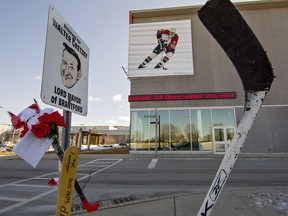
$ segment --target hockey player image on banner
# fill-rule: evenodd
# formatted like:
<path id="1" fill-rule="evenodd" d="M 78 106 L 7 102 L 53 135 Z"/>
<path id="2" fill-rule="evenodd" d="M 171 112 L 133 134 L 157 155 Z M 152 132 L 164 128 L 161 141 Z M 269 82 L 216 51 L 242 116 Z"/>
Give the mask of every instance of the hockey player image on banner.
<path id="1" fill-rule="evenodd" d="M 194 75 L 192 40 L 192 27 L 191 20 L 178 20 L 176 21 L 138 23 L 133 23 L 129 25 L 129 46 L 128 69 L 128 77 L 138 77 L 161 76 Z"/>
<path id="2" fill-rule="evenodd" d="M 178 34 L 176 34 L 176 28 L 171 28 L 169 29 L 161 29 L 157 31 L 156 35 L 158 43 L 151 54 L 138 66 L 138 69 L 145 68 L 147 64 L 151 61 L 161 53 L 161 58 L 160 62 L 153 68 L 155 69 L 164 68 L 162 69 L 167 70 L 166 66 L 165 68 L 164 66 L 166 62 L 167 62 L 173 57 L 179 38 Z M 163 52 L 164 53 L 166 54 L 164 56 Z"/>

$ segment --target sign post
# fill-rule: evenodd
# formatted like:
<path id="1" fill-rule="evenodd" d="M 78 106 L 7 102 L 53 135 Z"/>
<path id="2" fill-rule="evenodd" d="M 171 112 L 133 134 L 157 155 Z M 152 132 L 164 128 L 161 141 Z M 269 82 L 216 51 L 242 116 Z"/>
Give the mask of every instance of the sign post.
<path id="1" fill-rule="evenodd" d="M 65 118 L 67 128 L 62 131 L 62 149 L 67 149 L 70 144 L 70 136 L 72 112 L 86 117 L 88 108 L 88 81 L 89 59 L 89 49 L 87 45 L 60 14 L 53 5 L 50 5 L 49 10 L 44 61 L 41 91 L 41 100 L 45 103 L 58 108 L 63 109 L 63 115 Z"/>
<path id="2" fill-rule="evenodd" d="M 70 139 L 71 123 L 71 119 L 72 113 L 68 111 L 64 110 L 63 111 L 63 115 L 65 119 L 66 125 L 67 125 L 66 128 L 62 128 L 62 138 L 61 147 L 62 147 L 64 151 L 70 146 Z"/>
<path id="3" fill-rule="evenodd" d="M 155 154 L 157 157 L 157 151 L 158 143 L 157 145 L 158 139 L 157 133 L 158 129 L 158 122 L 157 111 L 157 107 L 155 110 L 155 117 L 156 115 L 155 122 Z"/>
<path id="4" fill-rule="evenodd" d="M 151 124 L 155 124 L 155 155 L 157 156 L 158 140 L 157 131 L 158 133 L 158 123 L 159 125 L 159 138 L 160 136 L 160 116 L 157 116 L 157 107 L 155 110 L 155 114 L 153 115 L 144 115 L 144 118 L 155 118 L 155 121 L 149 123 Z M 160 141 L 159 139 L 159 143 L 160 145 Z"/>
<path id="5" fill-rule="evenodd" d="M 70 142 L 70 136 L 72 113 L 75 113 L 83 116 L 87 116 L 88 104 L 88 82 L 89 60 L 90 52 L 87 45 L 67 22 L 59 13 L 53 5 L 49 5 L 49 10 L 45 49 L 44 61 L 42 78 L 41 93 L 41 98 L 44 103 L 63 110 L 63 114 L 67 127 L 62 132 L 62 146 L 64 150 L 69 150 Z M 91 212 L 97 209 L 99 205 L 90 205 L 84 195 L 79 185 L 76 180 L 75 188 L 81 200 L 87 211 Z M 63 164 L 61 173 L 60 163 L 59 162 L 60 181 L 67 181 L 73 177 L 62 174 L 68 168 Z M 67 182 L 72 184 L 73 188 L 69 188 L 74 191 L 74 183 L 75 182 Z M 62 199 L 62 195 L 59 192 L 58 199 Z M 64 208 L 60 207 L 60 213 L 61 212 Z M 69 207 L 65 208 L 65 210 L 69 210 Z"/>

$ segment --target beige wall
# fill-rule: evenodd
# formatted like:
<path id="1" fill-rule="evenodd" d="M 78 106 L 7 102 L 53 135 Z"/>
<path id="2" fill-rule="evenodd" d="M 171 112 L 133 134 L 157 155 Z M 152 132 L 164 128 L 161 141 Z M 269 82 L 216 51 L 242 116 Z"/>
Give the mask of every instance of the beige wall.
<path id="1" fill-rule="evenodd" d="M 131 95 L 178 93 L 199 93 L 203 92 L 236 91 L 237 95 L 237 99 L 227 100 L 218 100 L 180 101 L 144 102 L 134 102 L 130 103 L 130 108 L 136 108 L 155 107 L 157 102 L 157 107 L 221 106 L 240 106 L 244 104 L 244 93 L 241 81 L 234 67 L 222 49 L 205 28 L 202 24 L 197 15 L 197 10 L 201 7 L 185 7 L 187 8 L 161 9 L 157 9 L 145 11 L 132 11 L 134 23 L 153 22 L 187 19 L 191 19 L 194 66 L 195 74 L 190 76 L 177 76 L 155 77 L 131 78 Z M 288 1 L 275 1 L 272 5 L 270 0 L 269 3 L 261 3 L 241 4 L 237 6 L 240 10 L 240 12 L 258 38 L 263 47 L 267 52 L 269 58 L 272 64 L 276 78 L 273 83 L 270 91 L 265 101 L 266 105 L 287 105 L 288 101 L 286 95 L 288 85 L 286 85 L 288 78 L 288 74 L 286 70 L 287 64 L 287 57 L 288 43 L 286 42 L 288 37 Z"/>

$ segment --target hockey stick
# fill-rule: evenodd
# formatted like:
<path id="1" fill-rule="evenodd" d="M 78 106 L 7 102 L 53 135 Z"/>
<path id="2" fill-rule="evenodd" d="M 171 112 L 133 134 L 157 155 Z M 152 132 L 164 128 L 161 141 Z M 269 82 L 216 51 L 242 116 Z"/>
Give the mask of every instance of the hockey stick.
<path id="1" fill-rule="evenodd" d="M 245 101 L 244 112 L 241 120 L 237 127 L 235 135 L 219 167 L 215 177 L 197 215 L 198 216 L 208 216 L 210 215 L 223 188 L 234 166 L 244 144 L 246 138 L 254 122 L 256 116 L 264 100 L 267 93 L 270 89 L 274 77 L 272 67 L 266 54 L 258 40 L 239 12 L 229 0 L 210 0 L 198 11 L 198 15 L 203 24 L 223 49 L 234 65 L 241 79 L 245 92 Z"/>
<path id="2" fill-rule="evenodd" d="M 87 200 L 87 199 L 84 194 L 76 178 L 75 183 L 75 189 L 80 198 L 81 201 L 84 207 L 87 211 L 88 212 L 92 212 L 98 209 L 99 207 L 99 203 L 97 202 L 90 204 Z M 57 140 L 54 139 L 52 145 L 58 157 L 58 158 L 61 162 L 62 163 L 64 155 L 64 153 L 61 147 L 57 141 Z"/>

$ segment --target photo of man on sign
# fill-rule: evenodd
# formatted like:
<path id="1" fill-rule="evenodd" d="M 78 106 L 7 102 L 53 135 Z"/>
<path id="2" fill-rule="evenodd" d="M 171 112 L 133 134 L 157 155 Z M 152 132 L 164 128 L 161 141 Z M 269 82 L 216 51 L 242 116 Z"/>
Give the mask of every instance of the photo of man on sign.
<path id="1" fill-rule="evenodd" d="M 64 48 L 62 54 L 62 60 L 60 66 L 60 72 L 62 80 L 64 86 L 69 89 L 73 87 L 80 79 L 82 75 L 81 66 L 81 62 L 76 52 L 64 42 L 64 44 L 63 42 Z"/>

